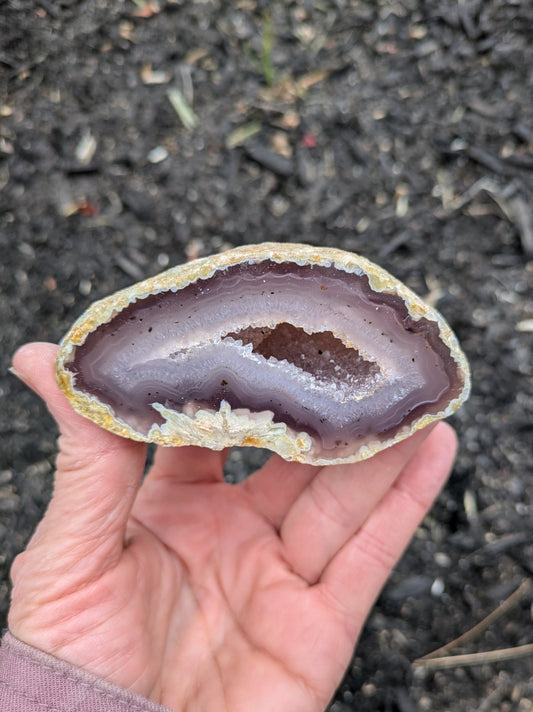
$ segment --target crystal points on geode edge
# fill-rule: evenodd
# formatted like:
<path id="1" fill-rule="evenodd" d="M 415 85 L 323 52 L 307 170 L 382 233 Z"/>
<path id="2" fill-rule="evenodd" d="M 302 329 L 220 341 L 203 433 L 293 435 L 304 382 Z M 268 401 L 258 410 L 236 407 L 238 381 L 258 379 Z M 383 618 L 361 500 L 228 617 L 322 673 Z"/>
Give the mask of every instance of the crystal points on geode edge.
<path id="1" fill-rule="evenodd" d="M 58 382 L 76 410 L 108 430 L 130 438 L 167 445 L 197 445 L 217 449 L 233 445 L 268 447 L 287 459 L 320 465 L 361 460 L 456 410 L 468 396 L 470 381 L 468 365 L 455 337 L 441 315 L 384 270 L 364 258 L 341 250 L 294 244 L 266 243 L 239 248 L 181 265 L 93 304 L 77 321 L 63 340 L 57 362 Z"/>

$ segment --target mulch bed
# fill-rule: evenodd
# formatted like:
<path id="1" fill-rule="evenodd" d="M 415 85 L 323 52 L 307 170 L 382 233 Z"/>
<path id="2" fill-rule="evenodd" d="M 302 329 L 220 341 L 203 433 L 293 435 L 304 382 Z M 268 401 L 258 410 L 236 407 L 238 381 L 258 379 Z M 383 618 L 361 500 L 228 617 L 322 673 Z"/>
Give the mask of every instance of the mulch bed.
<path id="1" fill-rule="evenodd" d="M 527 0 L 444 0 L 433 4 L 420 0 L 208 1 L 11 0 L 0 5 L 0 395 L 0 614 L 8 608 L 10 561 L 25 545 L 50 496 L 56 443 L 55 426 L 38 400 L 6 372 L 13 351 L 28 339 L 58 341 L 72 322 L 93 300 L 174 264 L 241 244 L 274 240 L 335 246 L 359 252 L 384 266 L 444 312 L 470 358 L 473 374 L 473 397 L 454 419 L 461 446 L 452 478 L 378 600 L 330 711 L 533 711 L 533 656 L 433 671 L 412 661 L 457 638 L 501 604 L 533 573 L 533 357 L 533 181 L 533 5 Z M 531 589 L 525 589 L 515 606 L 452 653 L 474 653 L 532 644 Z M 229 459 L 228 477 L 239 480 L 265 456 L 260 452 L 236 450 Z"/>

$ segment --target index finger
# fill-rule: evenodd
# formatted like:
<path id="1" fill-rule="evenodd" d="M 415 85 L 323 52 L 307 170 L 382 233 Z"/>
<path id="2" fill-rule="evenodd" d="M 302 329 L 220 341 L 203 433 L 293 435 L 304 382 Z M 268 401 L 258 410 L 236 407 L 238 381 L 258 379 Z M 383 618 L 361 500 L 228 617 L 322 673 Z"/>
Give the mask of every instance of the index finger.
<path id="1" fill-rule="evenodd" d="M 357 463 L 323 467 L 305 489 L 289 511 L 282 524 L 280 532 L 286 557 L 294 570 L 310 583 L 314 583 L 320 576 L 324 568 L 335 554 L 359 528 L 388 490 L 406 464 L 429 435 L 434 426 L 429 426 L 397 444 L 378 453 L 371 458 Z"/>
<path id="2" fill-rule="evenodd" d="M 452 468 L 457 446 L 457 439 L 454 431 L 447 423 L 439 423 L 435 429 L 408 463 L 400 475 L 357 532 L 336 555 L 325 569 L 316 588 L 317 594 L 329 601 L 334 600 L 354 634 L 358 634 L 360 625 L 360 610 L 369 610 L 398 560 L 411 539 L 415 531 L 442 488 Z"/>

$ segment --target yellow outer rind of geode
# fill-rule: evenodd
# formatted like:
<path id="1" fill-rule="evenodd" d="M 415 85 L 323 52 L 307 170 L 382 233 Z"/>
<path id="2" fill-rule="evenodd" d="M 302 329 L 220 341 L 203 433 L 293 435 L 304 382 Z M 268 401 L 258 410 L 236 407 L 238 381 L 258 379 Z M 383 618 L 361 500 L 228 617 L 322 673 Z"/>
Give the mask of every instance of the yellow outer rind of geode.
<path id="1" fill-rule="evenodd" d="M 264 447 L 275 451 L 285 459 L 317 465 L 339 464 L 363 460 L 400 441 L 432 422 L 449 416 L 463 404 L 470 392 L 470 368 L 454 334 L 438 311 L 426 304 L 412 291 L 382 268 L 361 256 L 334 248 L 315 247 L 302 244 L 264 243 L 239 247 L 223 253 L 195 260 L 173 268 L 113 294 L 93 304 L 82 314 L 62 340 L 56 362 L 57 382 L 77 412 L 115 434 L 135 440 L 170 446 L 195 445 L 217 450 L 234 445 Z M 177 291 L 200 279 L 207 279 L 217 271 L 246 262 L 257 263 L 265 260 L 331 267 L 350 273 L 367 274 L 371 288 L 375 291 L 400 296 L 414 320 L 425 318 L 438 324 L 440 339 L 449 349 L 463 378 L 463 390 L 442 412 L 423 416 L 386 441 L 375 440 L 364 445 L 350 456 L 327 459 L 314 454 L 310 435 L 295 431 L 283 423 L 274 423 L 270 412 L 254 413 L 244 410 L 232 411 L 228 403 L 223 402 L 218 411 L 199 410 L 192 417 L 158 406 L 166 421 L 162 426 L 154 425 L 146 437 L 116 417 L 106 404 L 75 389 L 74 376 L 65 366 L 72 360 L 76 347 L 84 343 L 87 336 L 135 301 L 171 289 Z M 347 344 L 346 335 L 333 332 Z"/>

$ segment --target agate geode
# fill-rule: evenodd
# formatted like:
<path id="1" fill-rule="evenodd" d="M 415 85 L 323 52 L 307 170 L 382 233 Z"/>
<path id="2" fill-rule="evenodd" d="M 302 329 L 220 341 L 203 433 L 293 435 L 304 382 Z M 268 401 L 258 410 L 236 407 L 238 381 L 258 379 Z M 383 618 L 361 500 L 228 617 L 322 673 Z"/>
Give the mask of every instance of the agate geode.
<path id="1" fill-rule="evenodd" d="M 320 465 L 361 460 L 456 410 L 468 396 L 470 381 L 467 361 L 444 318 L 388 273 L 362 257 L 339 250 L 294 244 L 265 243 L 236 249 L 179 266 L 95 303 L 81 316 L 63 340 L 57 362 L 57 381 L 77 411 L 110 431 L 133 439 L 168 445 L 197 445 L 215 449 L 236 445 L 267 447 L 288 459 Z"/>

